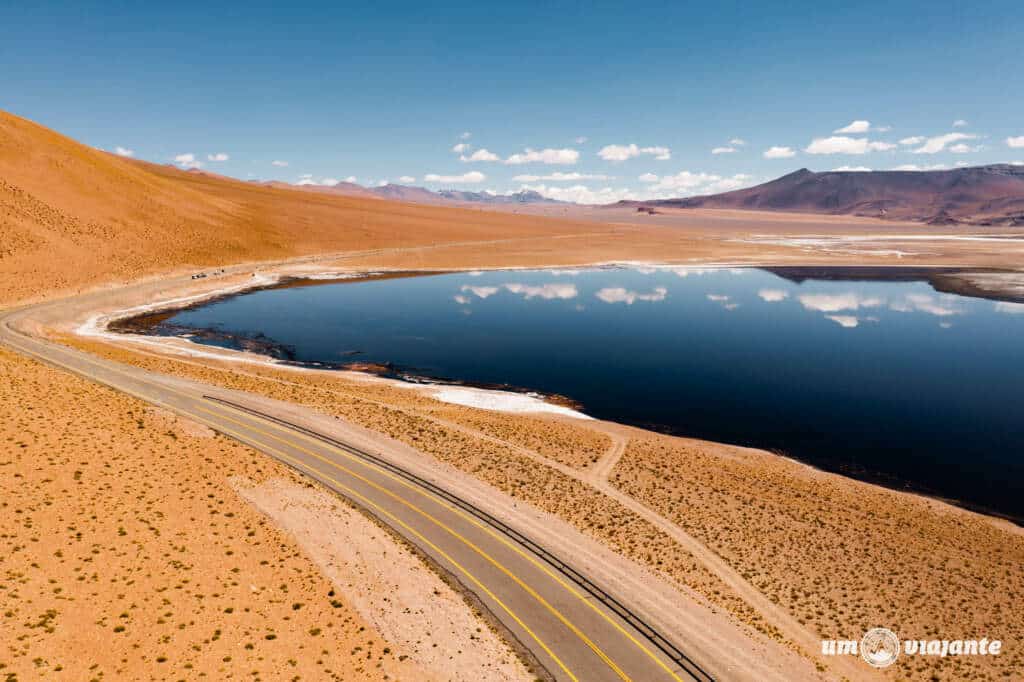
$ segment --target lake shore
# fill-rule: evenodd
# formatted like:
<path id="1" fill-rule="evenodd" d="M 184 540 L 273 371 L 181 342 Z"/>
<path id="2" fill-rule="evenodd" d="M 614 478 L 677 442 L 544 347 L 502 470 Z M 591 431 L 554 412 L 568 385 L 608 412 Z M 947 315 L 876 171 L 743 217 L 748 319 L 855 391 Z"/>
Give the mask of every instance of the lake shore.
<path id="1" fill-rule="evenodd" d="M 660 420 L 643 411 L 618 414 L 601 409 L 595 396 L 573 395 L 582 401 L 582 405 L 552 391 L 574 392 L 569 385 L 548 384 L 538 393 L 538 383 L 520 375 L 517 383 L 489 383 L 481 377 L 466 376 L 454 369 L 433 373 L 385 354 L 370 362 L 361 359 L 363 351 L 351 351 L 352 359 L 327 360 L 325 355 L 310 356 L 305 345 L 299 345 L 305 359 L 299 359 L 294 348 L 280 341 L 273 332 L 234 332 L 219 328 L 207 329 L 202 322 L 178 322 L 177 314 L 205 307 L 243 293 L 236 284 L 198 296 L 183 296 L 105 315 L 105 328 L 92 320 L 78 328 L 79 333 L 104 335 L 113 342 L 138 341 L 145 344 L 164 343 L 195 356 L 237 355 L 239 361 L 267 362 L 312 370 L 357 371 L 400 382 L 393 385 L 420 391 L 443 401 L 507 412 L 543 412 L 583 418 L 592 406 L 601 417 L 666 434 L 763 448 L 851 478 L 942 500 L 971 510 L 1021 523 L 1021 516 L 1001 507 L 994 496 L 987 503 L 967 488 L 943 487 L 942 481 L 913 478 L 908 471 L 889 471 L 869 457 L 863 461 L 853 452 L 852 464 L 845 464 L 844 455 L 810 452 L 769 440 L 768 430 L 759 439 L 740 426 L 732 433 L 712 434 L 702 425 L 681 426 Z M 1008 271 L 892 266 L 760 266 L 744 265 L 740 270 L 729 264 L 693 267 L 670 264 L 603 263 L 572 269 L 529 270 L 535 275 L 546 273 L 578 282 L 619 272 L 640 271 L 645 279 L 667 273 L 672 281 L 685 274 L 770 273 L 786 280 L 772 280 L 782 284 L 814 282 L 927 282 L 933 290 L 951 290 L 957 282 L 982 276 L 1003 286 L 984 291 L 986 298 L 1002 302 L 1008 308 L 1016 305 L 1012 284 L 1021 282 L 1020 274 Z M 341 284 L 354 286 L 364 282 L 423 276 L 457 277 L 460 272 L 445 270 L 440 272 L 420 271 L 324 273 L 300 278 L 285 273 L 263 272 L 244 294 L 316 285 Z M 469 272 L 477 283 L 487 280 L 487 270 Z M 901 447 L 913 448 L 914 439 L 904 438 Z M 522 270 L 497 270 L 503 275 L 513 276 Z M 949 453 L 935 452 L 935 456 L 948 463 Z M 949 310 L 958 310 L 964 303 L 948 303 Z M 820 428 L 829 429 L 827 422 L 816 422 Z M 335 331 L 342 336 L 349 334 L 342 328 Z M 699 280 L 682 278 L 688 285 Z M 484 294 L 489 297 L 496 288 L 490 288 Z M 592 359 L 595 372 L 599 361 Z M 872 421 L 883 418 L 864 416 Z M 719 409 L 733 411 L 724 405 Z"/>
<path id="2" fill-rule="evenodd" d="M 359 374 L 317 371 L 271 364 L 263 356 L 204 348 L 180 339 L 159 339 L 159 347 L 152 346 L 153 339 L 111 338 L 100 330 L 100 320 L 117 318 L 119 312 L 153 305 L 153 301 L 171 301 L 219 295 L 252 279 L 252 271 L 242 268 L 218 281 L 151 282 L 128 296 L 121 290 L 97 295 L 72 314 L 66 309 L 49 311 L 34 329 L 38 332 L 51 325 L 60 337 L 93 352 L 163 372 L 178 373 L 272 397 L 279 395 L 281 382 L 312 386 L 340 384 L 344 393 L 373 398 L 391 409 L 408 410 L 451 424 L 481 440 L 483 450 L 503 442 L 528 456 L 528 461 L 548 467 L 568 493 L 572 509 L 601 508 L 593 494 L 614 496 L 623 513 L 637 515 L 635 523 L 650 524 L 650 533 L 669 533 L 657 542 L 662 556 L 676 556 L 665 569 L 664 560 L 649 567 L 681 586 L 696 590 L 695 597 L 726 610 L 733 622 L 749 630 L 750 636 L 784 643 L 815 659 L 808 647 L 808 624 L 821 631 L 855 627 L 841 617 L 830 625 L 816 617 L 801 617 L 799 607 L 755 584 L 749 576 L 762 575 L 771 583 L 780 576 L 772 562 L 749 564 L 749 557 L 773 551 L 800 554 L 786 537 L 793 529 L 782 527 L 772 531 L 748 518 L 749 529 L 721 546 L 720 529 L 732 526 L 726 517 L 707 519 L 693 526 L 693 520 L 677 517 L 665 502 L 679 495 L 682 481 L 666 472 L 661 461 L 680 457 L 678 470 L 692 471 L 696 460 L 712 480 L 726 474 L 736 495 L 745 490 L 760 490 L 751 502 L 771 497 L 758 481 L 777 480 L 808 489 L 806 502 L 783 504 L 775 513 L 797 521 L 816 505 L 830 499 L 829 526 L 837 529 L 853 522 L 831 504 L 838 498 L 861 514 L 892 519 L 906 534 L 913 526 L 929 527 L 931 533 L 955 520 L 955 527 L 971 526 L 994 547 L 1015 547 L 1022 541 L 1019 528 L 920 496 L 888 490 L 824 472 L 765 452 L 655 434 L 601 422 L 588 429 L 572 420 L 558 424 L 571 435 L 555 439 L 557 446 L 539 445 L 536 434 L 507 440 L 506 427 L 543 434 L 552 428 L 541 415 L 498 414 L 458 405 L 432 407 L 431 397 L 389 385 L 386 380 Z M 593 448 L 597 462 L 576 460 L 579 444 L 592 441 L 592 433 L 608 430 L 629 435 L 616 462 L 603 464 L 606 478 L 595 487 L 590 468 L 603 460 L 600 445 Z M 333 399 L 320 398 L 308 408 L 351 420 L 400 440 L 403 434 L 376 416 L 353 416 Z M 799 574 L 807 576 L 806 590 L 849 558 L 818 560 L 800 565 Z M 935 552 L 955 556 L 966 548 L 940 533 L 935 543 L 913 550 L 922 563 Z M 507 494 L 562 518 L 575 519 L 578 511 L 559 510 L 520 488 L 505 489 Z M 579 528 L 635 561 L 646 562 L 619 539 L 607 537 L 586 522 Z M 878 561 L 878 535 L 856 542 L 858 559 Z M 882 586 L 869 581 L 856 599 L 869 614 L 883 604 L 869 594 Z M 915 560 L 910 563 L 925 571 L 924 585 L 941 584 L 940 577 Z M 703 481 L 690 485 L 713 497 L 720 484 Z M 701 555 L 704 565 L 695 573 L 678 564 Z M 505 462 L 493 473 L 520 471 L 522 465 Z M 89 337 L 74 342 L 75 332 L 84 325 Z M 765 534 L 759 541 L 749 531 L 759 526 Z M 304 262 L 296 267 L 308 275 L 314 266 Z M 898 518 L 883 514 L 886 508 L 902 510 Z M 660 454 L 652 460 L 649 447 L 655 443 Z M 656 469 L 659 473 L 654 480 L 643 478 Z M 844 532 L 839 545 L 852 542 Z M 494 485 L 498 481 L 485 474 L 483 479 Z M 962 628 L 962 615 L 954 621 Z M 322 267 L 336 275 L 326 263 Z M 280 271 L 295 274 L 289 267 Z"/>

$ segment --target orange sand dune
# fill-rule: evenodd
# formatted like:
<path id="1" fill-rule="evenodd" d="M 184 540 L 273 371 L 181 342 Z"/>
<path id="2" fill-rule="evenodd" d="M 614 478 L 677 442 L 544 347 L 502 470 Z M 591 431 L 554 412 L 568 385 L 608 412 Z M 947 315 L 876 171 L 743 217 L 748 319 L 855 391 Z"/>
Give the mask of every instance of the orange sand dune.
<path id="1" fill-rule="evenodd" d="M 284 188 L 234 180 L 212 174 L 181 171 L 173 167 L 126 159 L 84 145 L 28 120 L 0 111 L 0 293 L 0 301 L 12 301 L 118 279 L 123 280 L 180 266 L 207 266 L 344 250 L 421 245 L 449 241 L 482 240 L 594 231 L 594 225 L 446 207 L 416 205 Z"/>

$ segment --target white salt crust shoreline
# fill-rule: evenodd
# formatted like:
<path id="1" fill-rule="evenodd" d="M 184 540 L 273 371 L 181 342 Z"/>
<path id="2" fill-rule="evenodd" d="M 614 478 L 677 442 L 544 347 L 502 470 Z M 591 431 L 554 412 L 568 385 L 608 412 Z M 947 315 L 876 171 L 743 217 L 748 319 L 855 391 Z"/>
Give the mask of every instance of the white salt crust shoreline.
<path id="1" fill-rule="evenodd" d="M 370 270 L 258 273 L 245 282 L 204 292 L 165 299 L 108 313 L 92 315 L 74 330 L 79 336 L 97 338 L 116 344 L 143 346 L 177 355 L 270 366 L 301 372 L 332 371 L 283 363 L 267 356 L 241 351 L 208 347 L 181 337 L 153 337 L 112 333 L 108 328 L 112 322 L 129 317 L 192 305 L 203 301 L 275 285 L 287 278 L 299 278 L 312 280 L 351 279 L 400 270 L 375 269 Z M 356 371 L 347 371 L 348 375 L 365 380 L 386 382 L 396 387 L 415 390 L 442 402 L 504 413 L 544 413 L 586 420 L 594 419 L 577 410 L 547 402 L 538 394 L 524 393 L 441 384 L 416 384 Z M 715 270 L 759 267 L 748 263 L 661 263 L 642 261 L 609 261 L 580 266 L 520 267 L 477 268 L 463 272 L 469 276 L 486 271 L 515 271 L 546 270 L 556 276 L 612 268 L 631 268 L 654 271 L 671 271 L 681 276 Z"/>
<path id="2" fill-rule="evenodd" d="M 109 325 L 115 321 L 143 314 L 187 306 L 211 299 L 275 285 L 292 274 L 260 274 L 245 283 L 191 295 L 170 298 L 105 314 L 94 314 L 73 330 L 79 336 L 98 339 L 121 345 L 135 345 L 157 349 L 177 355 L 273 366 L 300 372 L 334 371 L 286 364 L 264 355 L 228 349 L 207 350 L 199 344 L 182 337 L 151 337 L 122 334 L 109 331 Z M 544 413 L 586 420 L 594 419 L 577 410 L 547 402 L 538 394 L 524 393 L 441 384 L 414 384 L 361 372 L 348 371 L 366 379 L 386 382 L 398 387 L 418 391 L 442 402 L 506 413 Z M 315 280 L 352 279 L 378 273 L 379 271 L 303 273 L 301 278 Z M 596 267 L 608 267 L 614 264 L 601 264 Z M 514 268 L 519 269 L 543 269 L 539 268 Z"/>

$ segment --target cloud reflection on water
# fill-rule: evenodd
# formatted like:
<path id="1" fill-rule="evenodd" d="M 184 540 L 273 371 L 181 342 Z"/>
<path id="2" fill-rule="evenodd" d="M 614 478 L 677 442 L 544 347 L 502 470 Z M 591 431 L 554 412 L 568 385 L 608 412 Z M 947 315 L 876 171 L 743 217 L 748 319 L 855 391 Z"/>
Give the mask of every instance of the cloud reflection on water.
<path id="1" fill-rule="evenodd" d="M 883 298 L 863 296 L 853 292 L 839 294 L 802 294 L 797 298 L 805 308 L 822 312 L 835 312 L 877 307 L 885 303 Z"/>
<path id="2" fill-rule="evenodd" d="M 1024 314 L 1024 303 L 1004 302 L 996 302 L 993 309 L 997 312 L 1007 314 Z"/>
<path id="3" fill-rule="evenodd" d="M 766 302 L 781 302 L 789 297 L 789 292 L 778 289 L 762 289 L 757 292 L 759 297 Z"/>
<path id="4" fill-rule="evenodd" d="M 480 286 L 464 285 L 460 288 L 462 292 L 470 292 L 477 296 L 478 298 L 485 299 L 499 291 L 499 288 L 494 286 Z"/>
<path id="5" fill-rule="evenodd" d="M 651 293 L 642 293 L 620 287 L 601 288 L 595 295 L 599 299 L 606 303 L 612 304 L 617 303 L 624 303 L 631 306 L 635 301 L 657 302 L 665 300 L 667 293 L 667 288 L 663 287 L 657 287 L 653 289 Z"/>
<path id="6" fill-rule="evenodd" d="M 554 299 L 560 299 L 565 300 L 574 298 L 578 296 L 578 291 L 575 284 L 552 283 L 541 285 L 530 285 L 519 283 L 507 283 L 503 285 L 506 290 L 514 294 L 521 295 L 528 300 L 537 297 L 549 300 Z"/>
<path id="7" fill-rule="evenodd" d="M 952 296 L 944 296 L 940 299 L 926 294 L 908 294 L 900 301 L 894 301 L 889 305 L 890 309 L 899 312 L 923 312 L 942 317 L 961 314 L 965 312 L 964 308 L 955 302 Z"/>
<path id="8" fill-rule="evenodd" d="M 859 320 L 857 316 L 843 315 L 827 315 L 826 318 L 835 322 L 845 328 L 854 328 L 858 326 Z"/>

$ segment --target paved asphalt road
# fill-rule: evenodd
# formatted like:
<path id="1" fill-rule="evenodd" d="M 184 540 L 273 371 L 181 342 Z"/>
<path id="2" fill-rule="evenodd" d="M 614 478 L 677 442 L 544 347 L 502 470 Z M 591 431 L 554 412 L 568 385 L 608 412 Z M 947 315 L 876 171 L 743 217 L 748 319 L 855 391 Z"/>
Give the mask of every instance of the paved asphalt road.
<path id="1" fill-rule="evenodd" d="M 0 315 L 0 342 L 21 353 L 114 388 L 197 421 L 269 455 L 314 478 L 359 505 L 411 541 L 475 595 L 556 680 L 626 680 L 640 681 L 710 679 L 665 641 L 642 631 L 647 627 L 586 590 L 572 570 L 561 570 L 541 556 L 541 550 L 462 508 L 459 502 L 369 458 L 358 449 L 276 421 L 273 415 L 265 415 L 207 397 L 218 393 L 210 386 L 165 377 L 22 334 L 8 325 L 28 311 L 24 309 Z"/>

